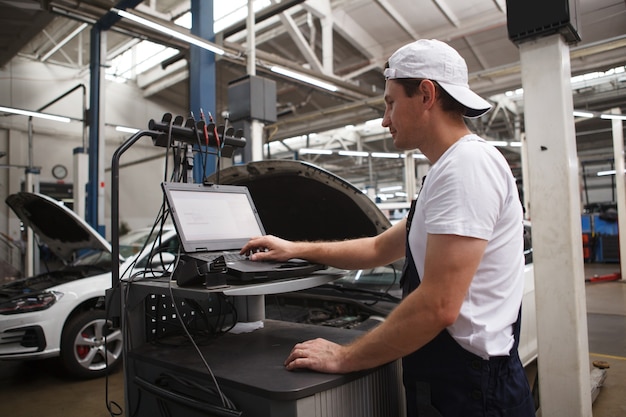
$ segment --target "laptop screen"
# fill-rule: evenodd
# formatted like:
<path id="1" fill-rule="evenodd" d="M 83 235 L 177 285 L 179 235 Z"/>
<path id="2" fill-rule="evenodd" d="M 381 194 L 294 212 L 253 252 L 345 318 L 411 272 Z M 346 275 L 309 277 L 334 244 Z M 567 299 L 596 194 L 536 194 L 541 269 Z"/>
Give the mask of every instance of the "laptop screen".
<path id="1" fill-rule="evenodd" d="M 264 230 L 247 188 L 242 186 L 209 185 L 184 183 L 162 183 L 175 226 L 185 252 L 190 253 L 201 251 L 231 250 L 241 248 L 251 237 L 263 235 Z"/>

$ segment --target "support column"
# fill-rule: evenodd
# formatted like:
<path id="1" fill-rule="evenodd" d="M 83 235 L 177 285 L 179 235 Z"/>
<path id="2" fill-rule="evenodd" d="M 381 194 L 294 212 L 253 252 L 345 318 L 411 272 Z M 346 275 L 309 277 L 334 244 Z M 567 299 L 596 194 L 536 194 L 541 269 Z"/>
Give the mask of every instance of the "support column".
<path id="1" fill-rule="evenodd" d="M 73 149 L 73 210 L 80 218 L 85 218 L 86 187 L 88 183 L 89 167 L 89 158 L 83 147 L 78 147 Z"/>
<path id="2" fill-rule="evenodd" d="M 424 163 L 423 161 L 417 165 L 417 182 L 416 184 L 417 188 L 417 192 L 419 193 L 423 184 L 423 178 L 427 175 L 429 171 L 431 166 L 430 163 Z"/>
<path id="3" fill-rule="evenodd" d="M 406 201 L 410 204 L 415 197 L 417 192 L 416 184 L 415 165 L 414 151 L 408 151 L 404 153 L 405 167 L 405 189 L 407 194 Z"/>
<path id="4" fill-rule="evenodd" d="M 109 12 L 93 25 L 90 34 L 90 90 L 88 118 L 89 124 L 89 142 L 88 146 L 89 158 L 86 212 L 86 222 L 105 237 L 105 177 L 104 170 L 105 142 L 101 134 L 104 130 L 105 117 L 101 109 L 105 109 L 104 91 L 101 87 L 101 82 L 105 77 L 105 68 L 101 65 L 106 59 L 106 31 L 120 19 L 114 12 Z M 114 8 L 120 9 L 133 8 L 143 0 L 120 0 Z"/>
<path id="5" fill-rule="evenodd" d="M 100 63 L 106 58 L 106 33 L 101 24 L 97 23 L 91 28 L 90 61 L 90 74 L 89 141 L 89 163 L 88 174 L 89 178 L 87 196 L 86 219 L 89 225 L 99 232 L 103 236 L 105 236 L 104 215 L 104 140 L 100 140 L 100 133 L 104 131 L 104 115 L 102 109 L 104 109 L 104 89 L 101 89 L 101 81 L 104 77 L 104 69 Z"/>
<path id="6" fill-rule="evenodd" d="M 195 119 L 199 120 L 199 113 L 201 108 L 208 119 L 208 112 L 211 112 L 217 125 L 219 115 L 217 114 L 216 103 L 217 80 L 216 75 L 216 62 L 214 53 L 190 44 L 189 82 L 190 92 L 190 111 L 194 113 Z M 192 25 L 191 33 L 199 37 L 210 41 L 214 40 L 213 15 L 213 0 L 191 0 Z M 206 167 L 202 165 L 205 155 L 199 152 L 194 157 L 194 163 L 193 172 L 194 182 L 201 183 L 206 176 L 214 172 L 216 167 L 216 159 L 213 155 L 206 156 Z"/>
<path id="7" fill-rule="evenodd" d="M 263 132 L 264 124 L 260 121 L 256 119 L 250 120 L 250 141 L 248 146 L 251 146 L 251 161 L 258 161 L 263 160 Z"/>
<path id="8" fill-rule="evenodd" d="M 626 280 L 626 181 L 624 145 L 623 125 L 623 121 L 619 119 L 613 119 L 612 124 L 614 156 L 616 174 L 615 175 L 618 217 L 618 236 L 620 236 L 619 242 L 621 277 L 622 282 Z M 612 114 L 621 115 L 621 110 L 618 108 L 612 110 Z"/>
<path id="9" fill-rule="evenodd" d="M 530 217 L 533 223 L 534 267 L 537 311 L 539 384 L 542 416 L 588 417 L 592 415 L 583 254 L 582 253 L 578 166 L 574 125 L 569 48 L 561 36 L 556 34 L 520 44 L 522 84 L 524 88 L 524 106 L 530 186 Z"/>
<path id="10" fill-rule="evenodd" d="M 39 254 L 39 249 L 35 241 L 33 229 L 28 226 L 26 233 L 26 242 L 24 254 L 24 276 L 29 277 L 36 275 L 40 273 Z M 39 187 L 40 179 L 40 169 L 31 166 L 25 170 L 24 191 L 32 193 L 39 193 L 40 189 Z"/>
<path id="11" fill-rule="evenodd" d="M 228 96 L 230 119 L 235 129 L 242 129 L 247 142 L 246 146 L 241 153 L 241 163 L 263 160 L 263 134 L 264 122 L 276 122 L 276 82 L 256 76 L 256 52 L 255 19 L 252 0 L 248 0 L 248 6 L 246 51 L 247 69 L 247 76 L 231 82 L 228 89 Z"/>
<path id="12" fill-rule="evenodd" d="M 255 16 L 253 4 L 253 0 L 248 0 L 248 6 L 247 29 L 247 45 L 246 49 L 247 55 L 247 74 L 251 76 L 256 76 L 256 39 Z M 251 119 L 249 128 L 250 134 L 247 146 L 250 147 L 250 161 L 258 161 L 263 160 L 263 129 L 264 125 L 259 119 Z M 258 97 L 251 97 L 254 99 L 261 99 Z"/>
<path id="13" fill-rule="evenodd" d="M 529 172 L 527 160 L 528 161 L 526 137 L 524 133 L 522 133 L 521 126 L 521 118 L 518 113 L 515 116 L 515 139 L 521 143 L 520 152 L 522 179 L 522 186 L 521 190 L 522 194 L 522 200 L 524 211 L 524 219 L 528 220 L 530 215 L 530 204 L 529 197 L 530 181 L 528 173 Z"/>
<path id="14" fill-rule="evenodd" d="M 319 7 L 325 11 L 324 15 L 320 17 L 322 32 L 322 66 L 325 74 L 330 75 L 334 75 L 334 47 L 333 43 L 334 35 L 334 20 L 329 0 L 322 2 L 323 6 Z"/>

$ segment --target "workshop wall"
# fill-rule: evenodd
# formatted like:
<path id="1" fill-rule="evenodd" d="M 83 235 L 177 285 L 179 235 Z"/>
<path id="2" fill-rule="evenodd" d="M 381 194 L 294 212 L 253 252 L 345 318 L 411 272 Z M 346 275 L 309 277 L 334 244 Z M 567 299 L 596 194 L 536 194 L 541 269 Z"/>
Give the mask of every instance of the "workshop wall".
<path id="1" fill-rule="evenodd" d="M 17 115 L 0 117 L 0 151 L 7 153 L 0 160 L 0 165 L 16 166 L 0 170 L 0 232 L 18 236 L 19 223 L 11 213 L 4 201 L 9 194 L 19 191 L 25 178 L 25 166 L 40 167 L 39 182 L 71 185 L 73 181 L 73 155 L 76 148 L 87 148 L 89 131 L 83 127 L 83 89 L 81 87 L 42 111 L 47 113 L 69 117 L 76 120 L 69 123 L 62 123 L 36 118 L 32 119 L 32 162 L 29 156 L 29 132 L 28 117 Z M 102 90 L 104 104 L 100 115 L 106 125 L 100 135 L 105 139 L 105 150 L 101 159 L 104 170 L 105 206 L 105 224 L 106 238 L 110 238 L 110 205 L 111 201 L 110 178 L 111 158 L 116 149 L 129 138 L 130 134 L 115 131 L 116 125 L 147 129 L 149 119 L 160 119 L 164 113 L 187 114 L 185 109 L 171 108 L 169 103 L 158 102 L 144 97 L 141 90 L 133 83 L 118 83 L 104 80 Z M 0 104 L 27 110 L 37 110 L 79 85 L 85 86 L 85 95 L 88 107 L 89 99 L 89 70 L 44 64 L 21 58 L 16 58 L 0 70 Z M 120 174 L 120 219 L 132 228 L 151 225 L 162 201 L 159 185 L 164 176 L 165 150 L 153 146 L 150 138 L 145 137 L 124 154 Z M 67 167 L 67 177 L 59 179 L 52 176 L 52 167 L 59 164 Z"/>

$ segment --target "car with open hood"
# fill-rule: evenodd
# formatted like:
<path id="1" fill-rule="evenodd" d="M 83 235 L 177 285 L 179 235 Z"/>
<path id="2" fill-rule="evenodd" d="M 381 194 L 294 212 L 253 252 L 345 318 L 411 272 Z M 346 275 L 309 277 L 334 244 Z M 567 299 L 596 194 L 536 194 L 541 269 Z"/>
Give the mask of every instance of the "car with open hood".
<path id="1" fill-rule="evenodd" d="M 40 245 L 44 245 L 62 263 L 61 267 L 32 276 L 5 282 L 0 288 L 0 360 L 25 360 L 58 357 L 69 374 L 82 378 L 98 377 L 121 363 L 123 339 L 120 330 L 113 328 L 105 310 L 105 291 L 111 287 L 112 254 L 111 245 L 83 220 L 61 203 L 42 194 L 21 192 L 7 196 L 6 203 L 27 227 L 32 227 Z M 149 228 L 128 233 L 120 238 L 120 257 L 121 271 L 130 265 L 146 265 L 148 260 L 145 250 L 139 255 L 145 243 L 155 239 Z M 164 239 L 176 239 L 174 229 L 164 229 Z M 173 255 L 169 255 L 169 261 L 173 261 Z"/>

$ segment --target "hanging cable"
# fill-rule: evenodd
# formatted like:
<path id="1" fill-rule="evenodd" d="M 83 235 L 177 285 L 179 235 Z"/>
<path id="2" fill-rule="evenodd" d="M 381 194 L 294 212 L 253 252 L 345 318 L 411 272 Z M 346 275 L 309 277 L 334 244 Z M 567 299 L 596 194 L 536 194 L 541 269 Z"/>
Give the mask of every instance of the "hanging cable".
<path id="1" fill-rule="evenodd" d="M 215 137 L 216 143 L 217 154 L 216 173 L 216 183 L 219 184 L 220 182 L 220 172 L 221 166 L 220 168 L 221 154 L 221 142 L 218 132 L 217 127 L 215 123 L 211 113 L 210 112 L 208 113 L 210 122 L 213 124 L 213 133 Z"/>

